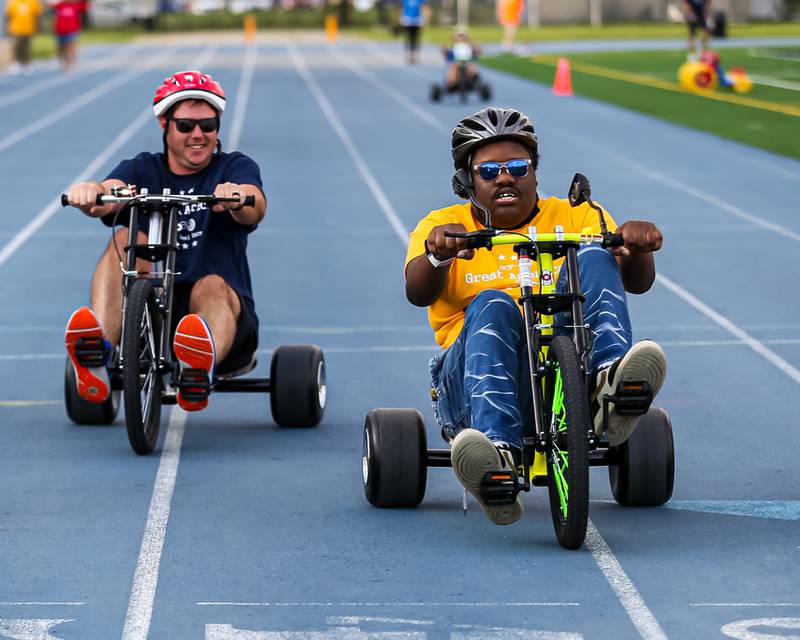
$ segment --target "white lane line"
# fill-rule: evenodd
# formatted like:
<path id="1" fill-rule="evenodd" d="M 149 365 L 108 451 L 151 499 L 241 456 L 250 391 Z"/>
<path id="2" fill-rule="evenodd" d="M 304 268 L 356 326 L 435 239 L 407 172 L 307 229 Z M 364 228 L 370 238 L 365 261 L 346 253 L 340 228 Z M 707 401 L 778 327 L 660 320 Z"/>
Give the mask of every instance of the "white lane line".
<path id="1" fill-rule="evenodd" d="M 105 146 L 103 152 L 99 155 L 78 175 L 69 184 L 82 182 L 92 178 L 106 162 L 152 118 L 152 108 L 147 106 L 136 119 L 117 135 L 110 145 Z M 0 250 L 0 268 L 4 265 L 11 256 L 58 211 L 62 209 L 59 196 L 57 196 L 8 242 Z M 197 67 L 201 67 L 213 54 L 217 47 L 206 50 L 195 63 Z"/>
<path id="2" fill-rule="evenodd" d="M 243 127 L 246 109 L 256 61 L 257 59 L 257 48 L 256 44 L 250 44 L 247 48 L 235 104 L 235 108 L 231 128 L 229 149 L 234 150 L 238 150 L 240 144 L 241 134 Z"/>
<path id="3" fill-rule="evenodd" d="M 740 602 L 738 603 L 690 603 L 689 607 L 800 607 L 800 602 L 792 603 L 774 603 Z"/>
<path id="4" fill-rule="evenodd" d="M 18 130 L 13 134 L 0 141 L 0 152 L 4 151 L 21 141 L 34 134 L 61 120 L 73 112 L 130 81 L 162 63 L 174 50 L 174 49 L 152 57 L 144 62 L 142 66 L 126 74 L 114 75 L 107 81 L 86 92 L 43 117 Z"/>
<path id="5" fill-rule="evenodd" d="M 84 606 L 86 603 L 82 601 L 0 601 L 0 606 Z"/>
<path id="6" fill-rule="evenodd" d="M 129 603 L 121 640 L 146 640 L 149 633 L 162 554 L 180 458 L 181 448 L 187 417 L 187 412 L 175 405 L 172 410 L 154 486 L 149 510 L 134 576 Z"/>
<path id="7" fill-rule="evenodd" d="M 764 343 L 756 339 L 721 314 L 717 312 L 669 278 L 658 273 L 656 281 L 667 288 L 694 308 L 729 332 L 800 385 L 800 371 L 793 366 L 773 351 L 766 347 Z"/>
<path id="8" fill-rule="evenodd" d="M 0 400 L 0 408 L 11 407 L 11 408 L 18 407 L 32 407 L 45 406 L 60 405 L 64 404 L 64 400 Z"/>
<path id="9" fill-rule="evenodd" d="M 129 45 L 120 48 L 116 55 L 103 59 L 99 62 L 93 62 L 80 68 L 76 74 L 63 74 L 45 79 L 37 83 L 29 85 L 8 94 L 0 98 L 0 108 L 2 108 L 66 83 L 72 82 L 79 76 L 92 74 L 110 67 L 122 59 L 129 59 L 137 46 Z"/>
<path id="10" fill-rule="evenodd" d="M 646 640 L 666 640 L 667 637 L 631 580 L 624 571 L 613 553 L 592 522 L 590 520 L 587 531 L 586 544 L 596 562 L 642 638 Z"/>
<path id="11" fill-rule="evenodd" d="M 317 101 L 322 112 L 348 152 L 362 177 L 395 233 L 407 244 L 408 240 L 408 233 L 405 229 L 399 217 L 355 146 L 349 134 L 342 124 L 330 102 L 317 83 L 295 43 L 289 43 L 287 47 L 289 55 L 296 69 Z"/>
<path id="12" fill-rule="evenodd" d="M 517 607 L 576 607 L 581 605 L 577 602 L 447 602 L 234 602 L 203 601 L 195 604 L 199 606 L 240 607 L 382 607 L 486 607 L 490 608 Z"/>

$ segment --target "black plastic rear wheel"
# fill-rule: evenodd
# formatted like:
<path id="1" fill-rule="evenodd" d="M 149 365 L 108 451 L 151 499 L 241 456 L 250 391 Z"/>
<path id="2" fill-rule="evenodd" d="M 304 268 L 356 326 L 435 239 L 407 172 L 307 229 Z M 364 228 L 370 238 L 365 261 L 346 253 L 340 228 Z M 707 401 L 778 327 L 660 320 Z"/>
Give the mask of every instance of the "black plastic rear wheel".
<path id="1" fill-rule="evenodd" d="M 588 399 L 583 374 L 580 369 L 578 356 L 573 342 L 566 336 L 557 336 L 552 341 L 548 356 L 545 384 L 545 418 L 548 422 L 547 465 L 550 510 L 557 538 L 560 544 L 567 549 L 577 549 L 584 543 L 588 521 L 589 497 L 589 451 L 588 438 L 590 426 Z"/>
<path id="2" fill-rule="evenodd" d="M 442 88 L 437 84 L 432 84 L 430 91 L 430 97 L 431 101 L 435 102 L 439 102 L 442 97 Z"/>
<path id="3" fill-rule="evenodd" d="M 483 83 L 485 84 L 481 84 L 479 91 L 480 97 L 485 101 L 491 101 L 492 97 L 492 90 L 490 85 Z"/>
<path id="4" fill-rule="evenodd" d="M 640 418 L 635 430 L 627 441 L 612 450 L 612 459 L 617 462 L 609 465 L 609 478 L 613 495 L 616 501 L 623 506 L 659 506 L 665 504 L 672 496 L 674 480 L 674 446 L 670 417 L 664 409 L 657 407 L 651 407 L 648 412 Z"/>
<path id="5" fill-rule="evenodd" d="M 120 392 L 112 390 L 107 401 L 101 403 L 94 403 L 86 401 L 77 392 L 77 381 L 74 368 L 68 356 L 66 362 L 64 391 L 66 412 L 72 422 L 79 425 L 107 425 L 113 423 L 117 417 L 120 404 Z"/>
<path id="6" fill-rule="evenodd" d="M 327 399 L 327 391 L 324 356 L 320 348 L 315 345 L 283 345 L 274 352 L 271 363 L 270 384 L 270 402 L 273 419 L 278 425 L 286 427 L 312 427 L 318 425 L 323 417 Z"/>
<path id="7" fill-rule="evenodd" d="M 130 286 L 126 299 L 121 353 L 123 389 L 127 432 L 131 446 L 137 454 L 144 455 L 151 453 L 157 442 L 160 424 L 162 391 L 162 382 L 158 367 L 159 349 L 162 327 L 162 318 L 157 306 L 153 284 L 148 280 L 135 280 Z"/>
<path id="8" fill-rule="evenodd" d="M 427 475 L 427 444 L 424 421 L 420 412 L 414 409 L 395 409 L 379 408 L 369 412 L 365 421 L 362 461 L 363 484 L 366 500 L 374 506 L 388 508 L 413 508 L 421 503 L 425 495 Z"/>

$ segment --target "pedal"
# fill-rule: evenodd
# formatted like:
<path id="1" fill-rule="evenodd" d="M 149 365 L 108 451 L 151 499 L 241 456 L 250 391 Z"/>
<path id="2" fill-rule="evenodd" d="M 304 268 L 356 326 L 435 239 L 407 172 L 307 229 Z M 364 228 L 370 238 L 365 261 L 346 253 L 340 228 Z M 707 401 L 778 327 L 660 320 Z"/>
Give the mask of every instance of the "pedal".
<path id="1" fill-rule="evenodd" d="M 75 355 L 79 365 L 86 368 L 98 368 L 106 365 L 107 353 L 106 341 L 101 337 L 96 336 L 92 337 L 82 337 L 77 340 L 74 347 Z"/>
<path id="2" fill-rule="evenodd" d="M 653 394 L 650 385 L 647 381 L 620 381 L 613 395 L 606 394 L 603 396 L 604 416 L 608 414 L 608 403 L 614 402 L 614 411 L 619 415 L 644 415 L 649 409 L 653 399 Z"/>
<path id="3" fill-rule="evenodd" d="M 517 480 L 517 474 L 512 471 L 504 470 L 506 471 L 490 471 L 485 474 L 481 482 L 480 491 L 484 503 L 490 506 L 495 506 L 510 505 L 514 503 L 520 490 Z"/>
<path id="4" fill-rule="evenodd" d="M 207 399 L 211 391 L 211 382 L 206 371 L 202 369 L 185 369 L 181 371 L 177 386 L 180 388 L 181 396 L 185 400 L 194 402 Z"/>

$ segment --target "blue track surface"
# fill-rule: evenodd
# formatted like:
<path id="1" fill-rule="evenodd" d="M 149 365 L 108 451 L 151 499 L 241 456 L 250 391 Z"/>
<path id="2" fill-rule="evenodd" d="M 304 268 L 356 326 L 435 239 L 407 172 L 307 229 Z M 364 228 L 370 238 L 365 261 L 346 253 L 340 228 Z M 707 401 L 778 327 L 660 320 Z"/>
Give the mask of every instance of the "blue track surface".
<path id="1" fill-rule="evenodd" d="M 427 419 L 430 446 L 441 446 L 428 404 L 427 358 L 436 351 L 424 312 L 404 301 L 402 269 L 406 234 L 428 210 L 452 203 L 448 134 L 457 120 L 480 105 L 427 104 L 428 83 L 440 80 L 441 66 L 402 67 L 396 46 L 349 42 L 330 48 L 319 40 L 259 41 L 253 58 L 238 42 L 85 48 L 82 69 L 65 81 L 47 64 L 29 78 L 0 78 L 0 177 L 4 211 L 0 221 L 0 370 L 3 382 L 0 403 L 0 637 L 18 639 L 203 638 L 207 640 L 553 638 L 774 638 L 800 634 L 798 431 L 800 364 L 798 281 L 800 163 L 583 98 L 557 99 L 545 87 L 487 71 L 498 104 L 517 106 L 533 117 L 541 143 L 540 189 L 562 195 L 576 170 L 590 176 L 595 195 L 618 219 L 650 218 L 664 231 L 665 245 L 657 257 L 659 280 L 648 295 L 630 299 L 635 336 L 658 339 L 669 357 L 669 376 L 657 403 L 672 414 L 677 456 L 675 497 L 664 509 L 623 509 L 611 500 L 605 468 L 592 471 L 592 527 L 584 550 L 567 553 L 555 543 L 544 489 L 525 497 L 526 516 L 515 526 L 498 528 L 487 521 L 473 502 L 463 515 L 460 487 L 449 469 L 430 469 L 426 499 L 417 510 L 378 510 L 366 504 L 361 487 L 361 441 L 364 416 L 373 406 L 418 407 Z M 232 98 L 221 136 L 259 161 L 269 201 L 268 219 L 251 238 L 250 257 L 261 329 L 260 373 L 267 376 L 270 352 L 281 344 L 315 342 L 326 352 L 329 402 L 323 425 L 306 431 L 275 427 L 265 396 L 213 396 L 208 411 L 191 415 L 165 408 L 158 451 L 142 459 L 130 451 L 121 418 L 109 428 L 71 425 L 63 409 L 63 327 L 72 310 L 87 301 L 90 275 L 109 232 L 97 222 L 56 206 L 55 197 L 79 178 L 101 178 L 120 158 L 160 146 L 160 134 L 148 106 L 156 85 L 173 70 L 203 64 Z M 241 136 L 231 129 L 243 117 Z"/>

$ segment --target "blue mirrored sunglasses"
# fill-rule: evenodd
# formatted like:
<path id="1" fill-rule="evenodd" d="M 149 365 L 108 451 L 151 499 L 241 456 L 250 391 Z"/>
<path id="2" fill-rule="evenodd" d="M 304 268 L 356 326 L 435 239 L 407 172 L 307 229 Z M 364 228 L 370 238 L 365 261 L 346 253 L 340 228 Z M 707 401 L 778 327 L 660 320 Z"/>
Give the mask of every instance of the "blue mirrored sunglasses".
<path id="1" fill-rule="evenodd" d="M 519 178 L 525 177 L 528 174 L 528 170 L 532 163 L 531 159 L 514 159 L 503 163 L 493 162 L 486 162 L 473 166 L 483 180 L 492 181 L 496 179 L 504 168 L 512 177 Z"/>

